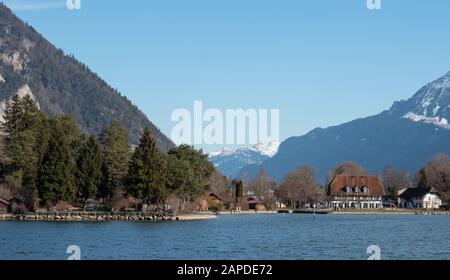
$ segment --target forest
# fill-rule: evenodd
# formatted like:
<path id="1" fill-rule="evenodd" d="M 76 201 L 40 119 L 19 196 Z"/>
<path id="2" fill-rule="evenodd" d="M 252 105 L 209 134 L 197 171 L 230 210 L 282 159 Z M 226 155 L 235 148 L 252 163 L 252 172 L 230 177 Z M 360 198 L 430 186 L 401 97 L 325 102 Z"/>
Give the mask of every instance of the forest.
<path id="1" fill-rule="evenodd" d="M 0 157 L 1 195 L 18 198 L 21 202 L 22 211 L 34 211 L 41 208 L 52 209 L 58 208 L 63 209 L 65 204 L 84 207 L 89 199 L 97 199 L 103 202 L 105 210 L 118 210 L 129 207 L 140 209 L 146 205 L 163 206 L 167 198 L 175 198 L 185 202 L 194 201 L 211 187 L 209 182 L 215 170 L 201 150 L 196 150 L 193 146 L 182 145 L 172 149 L 165 153 L 158 149 L 154 137 L 148 128 L 144 129 L 137 146 L 130 145 L 128 132 L 117 119 L 105 127 L 99 135 L 87 135 L 82 132 L 73 117 L 69 115 L 62 115 L 50 118 L 40 111 L 35 101 L 28 94 L 22 98 L 16 95 L 6 106 L 3 122 L 1 126 L 0 149 Z"/>

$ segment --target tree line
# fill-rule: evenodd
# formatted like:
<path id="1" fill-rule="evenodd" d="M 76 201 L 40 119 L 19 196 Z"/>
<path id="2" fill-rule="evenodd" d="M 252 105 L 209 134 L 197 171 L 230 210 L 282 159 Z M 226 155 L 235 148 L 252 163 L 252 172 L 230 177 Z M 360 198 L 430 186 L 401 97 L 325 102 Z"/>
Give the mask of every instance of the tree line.
<path id="1" fill-rule="evenodd" d="M 257 196 L 267 199 L 275 198 L 291 207 L 296 208 L 303 207 L 308 204 L 326 203 L 327 197 L 326 192 L 329 184 L 336 175 L 347 175 L 358 176 L 370 174 L 362 166 L 355 162 L 348 161 L 337 165 L 334 170 L 330 171 L 328 175 L 324 186 L 317 182 L 316 175 L 314 168 L 309 166 L 301 166 L 286 175 L 279 184 L 270 178 L 267 174 L 264 169 L 261 169 L 257 177 L 248 183 L 249 190 Z M 400 190 L 407 188 L 435 188 L 442 196 L 444 201 L 450 201 L 450 158 L 444 154 L 439 154 L 428 162 L 413 177 L 409 171 L 398 170 L 391 166 L 386 167 L 380 177 L 385 188 L 385 195 L 395 201 L 398 195 Z"/>
<path id="2" fill-rule="evenodd" d="M 100 199 L 108 209 L 132 204 L 139 208 L 143 205 L 162 205 L 168 197 L 174 197 L 183 201 L 193 201 L 203 194 L 210 186 L 210 178 L 214 173 L 214 168 L 202 151 L 186 145 L 182 145 L 171 150 L 167 153 L 162 153 L 157 149 L 155 140 L 148 128 L 144 128 L 138 146 L 130 147 L 128 131 L 116 120 L 104 128 L 100 135 L 87 135 L 82 132 L 72 116 L 62 115 L 50 118 L 41 112 L 31 96 L 27 95 L 23 97 L 15 96 L 6 106 L 3 121 L 1 125 L 0 150 L 0 176 L 13 195 L 23 201 L 23 211 L 33 211 L 40 207 L 52 208 L 62 201 L 84 207 L 89 199 Z"/>
<path id="3" fill-rule="evenodd" d="M 63 115 L 50 118 L 41 112 L 33 99 L 28 95 L 23 97 L 15 96 L 6 106 L 3 121 L 0 128 L 0 183 L 5 182 L 14 197 L 22 199 L 24 211 L 33 211 L 40 207 L 51 208 L 63 201 L 84 207 L 89 199 L 100 199 L 106 208 L 118 210 L 130 206 L 139 208 L 143 205 L 161 205 L 170 199 L 178 200 L 179 209 L 184 209 L 187 202 L 194 202 L 208 190 L 217 193 L 233 191 L 232 183 L 215 169 L 202 152 L 190 146 L 184 145 L 171 149 L 168 153 L 161 153 L 156 147 L 155 140 L 149 129 L 144 129 L 138 145 L 132 148 L 130 145 L 128 132 L 117 119 L 104 128 L 99 135 L 85 135 L 71 116 Z M 314 168 L 307 166 L 301 166 L 286 175 L 279 184 L 270 178 L 262 168 L 257 177 L 246 184 L 249 193 L 266 202 L 267 207 L 274 208 L 277 201 L 281 201 L 293 207 L 326 201 L 326 189 L 329 182 L 337 175 L 365 175 L 369 173 L 355 162 L 344 162 L 329 173 L 325 187 L 317 182 Z M 393 167 L 386 167 L 381 176 L 385 187 L 386 194 L 395 199 L 400 189 L 411 187 L 435 188 L 442 194 L 445 201 L 450 201 L 450 158 L 443 154 L 435 157 L 413 176 L 409 172 L 397 170 Z"/>

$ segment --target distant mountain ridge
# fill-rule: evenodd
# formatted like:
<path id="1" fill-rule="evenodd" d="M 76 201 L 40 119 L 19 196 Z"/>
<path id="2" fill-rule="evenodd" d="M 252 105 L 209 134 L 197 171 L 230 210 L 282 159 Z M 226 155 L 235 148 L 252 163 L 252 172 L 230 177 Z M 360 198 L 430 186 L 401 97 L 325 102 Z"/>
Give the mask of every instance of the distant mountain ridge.
<path id="1" fill-rule="evenodd" d="M 112 88 L 85 65 L 79 62 L 71 56 L 66 56 L 63 51 L 57 49 L 30 26 L 19 19 L 4 5 L 0 2 L 0 112 L 4 110 L 5 104 L 13 95 L 18 94 L 22 95 L 29 94 L 36 100 L 42 110 L 51 116 L 63 113 L 74 116 L 84 132 L 98 134 L 104 126 L 115 119 L 119 119 L 124 127 L 129 130 L 131 140 L 133 144 L 137 143 L 144 127 L 149 127 L 156 140 L 158 148 L 162 151 L 166 151 L 174 146 L 173 142 L 168 138 L 134 105 L 125 97 Z"/>
<path id="2" fill-rule="evenodd" d="M 233 150 L 229 148 L 225 148 L 222 150 L 217 152 L 213 152 L 209 154 L 209 159 L 222 174 L 229 178 L 234 179 L 238 178 L 240 174 L 241 169 L 249 165 L 254 165 L 258 166 L 275 155 L 277 153 L 280 143 L 276 141 L 265 144 L 258 144 L 252 147 Z"/>
<path id="3" fill-rule="evenodd" d="M 405 101 L 395 102 L 391 108 L 377 115 L 352 121 L 344 124 L 323 129 L 319 128 L 315 129 L 303 136 L 291 137 L 282 143 L 278 152 L 273 158 L 267 160 L 258 168 L 263 167 L 271 177 L 279 181 L 289 172 L 301 165 L 309 165 L 316 168 L 318 180 L 325 181 L 328 171 L 333 169 L 338 163 L 346 161 L 355 161 L 361 164 L 371 173 L 379 173 L 387 166 L 393 166 L 399 169 L 415 172 L 434 156 L 439 153 L 445 153 L 450 155 L 450 72 L 445 75 L 423 87 L 411 98 Z M 255 174 L 255 167 L 252 167 L 253 171 L 244 169 L 241 173 Z"/>

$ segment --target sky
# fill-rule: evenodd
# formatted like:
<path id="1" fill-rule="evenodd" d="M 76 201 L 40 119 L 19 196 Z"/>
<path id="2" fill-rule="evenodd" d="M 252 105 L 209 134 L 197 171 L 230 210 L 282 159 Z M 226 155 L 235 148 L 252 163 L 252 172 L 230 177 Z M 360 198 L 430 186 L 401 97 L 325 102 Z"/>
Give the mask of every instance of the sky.
<path id="1" fill-rule="evenodd" d="M 205 109 L 262 108 L 280 110 L 280 140 L 305 134 L 314 128 L 337 125 L 351 120 L 376 114 L 389 108 L 393 102 L 411 97 L 420 87 L 450 71 L 450 0 L 381 0 L 382 10 L 368 10 L 365 0 L 134 0 L 128 1 L 110 0 L 81 0 L 81 10 L 70 10 L 65 7 L 65 0 L 10 0 L 5 2 L 21 18 L 30 24 L 56 46 L 84 63 L 131 100 L 169 137 L 176 123 L 170 120 L 173 110 L 185 108 L 192 112 L 195 100 L 202 101 Z M 202 145 L 205 152 L 219 149 L 218 145 Z"/>

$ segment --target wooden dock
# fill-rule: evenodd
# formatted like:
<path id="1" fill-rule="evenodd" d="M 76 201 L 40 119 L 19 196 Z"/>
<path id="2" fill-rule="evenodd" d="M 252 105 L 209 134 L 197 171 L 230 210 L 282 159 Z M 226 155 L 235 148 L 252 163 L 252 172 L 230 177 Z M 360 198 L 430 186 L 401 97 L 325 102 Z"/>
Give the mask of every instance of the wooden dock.
<path id="1" fill-rule="evenodd" d="M 331 209 L 300 209 L 298 210 L 294 210 L 293 213 L 296 214 L 308 214 L 312 215 L 314 214 L 321 215 L 325 215 L 333 213 L 333 210 Z"/>

